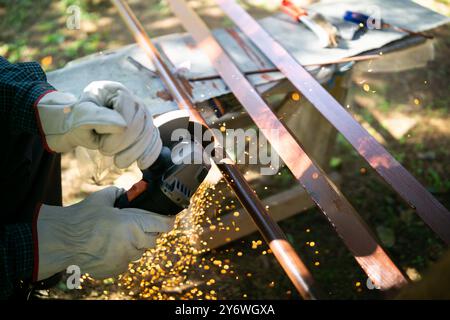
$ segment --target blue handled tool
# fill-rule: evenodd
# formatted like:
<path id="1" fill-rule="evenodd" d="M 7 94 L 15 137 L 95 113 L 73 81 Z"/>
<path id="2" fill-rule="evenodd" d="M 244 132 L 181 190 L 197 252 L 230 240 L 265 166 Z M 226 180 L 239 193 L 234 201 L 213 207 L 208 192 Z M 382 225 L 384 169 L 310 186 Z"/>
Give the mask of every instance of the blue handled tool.
<path id="1" fill-rule="evenodd" d="M 344 15 L 344 20 L 350 22 L 357 24 L 365 28 L 369 28 L 369 22 L 372 18 L 367 15 L 359 12 L 350 11 L 346 11 Z M 385 23 L 382 19 L 380 22 L 381 29 L 393 29 L 397 31 L 407 33 L 410 35 L 421 36 L 428 39 L 432 39 L 434 37 L 421 32 L 416 32 L 400 27 L 392 25 L 393 24 Z"/>
<path id="2" fill-rule="evenodd" d="M 344 20 L 350 22 L 361 25 L 362 26 L 367 28 L 368 26 L 367 24 L 370 17 L 364 14 L 356 12 L 350 11 L 346 11 L 344 15 Z"/>

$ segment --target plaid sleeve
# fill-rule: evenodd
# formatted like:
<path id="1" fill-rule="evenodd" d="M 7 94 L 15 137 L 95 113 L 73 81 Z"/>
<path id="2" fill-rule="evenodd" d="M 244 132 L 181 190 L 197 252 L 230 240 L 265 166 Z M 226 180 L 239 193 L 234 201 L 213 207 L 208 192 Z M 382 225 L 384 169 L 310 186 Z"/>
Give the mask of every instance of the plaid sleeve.
<path id="1" fill-rule="evenodd" d="M 27 281 L 32 279 L 34 265 L 34 248 L 31 224 L 13 224 L 2 226 L 0 232 L 0 299 L 7 299 L 12 293 L 14 288 L 20 280 Z"/>
<path id="2" fill-rule="evenodd" d="M 48 92 L 56 90 L 47 82 L 46 75 L 38 63 L 31 62 L 11 64 L 4 58 L 0 56 L 0 115 L 3 123 L 8 125 L 9 130 L 15 132 L 25 132 L 33 134 L 39 134 L 39 129 L 40 123 L 38 123 L 37 116 L 35 112 L 35 102 L 42 96 Z"/>

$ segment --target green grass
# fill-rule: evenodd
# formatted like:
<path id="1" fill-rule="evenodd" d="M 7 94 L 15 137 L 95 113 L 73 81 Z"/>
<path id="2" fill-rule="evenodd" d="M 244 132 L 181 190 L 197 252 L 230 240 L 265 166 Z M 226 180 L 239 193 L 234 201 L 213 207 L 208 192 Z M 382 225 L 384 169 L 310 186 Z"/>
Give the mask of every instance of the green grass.
<path id="1" fill-rule="evenodd" d="M 81 31 L 70 32 L 65 25 L 65 20 L 68 16 L 67 8 L 72 5 L 78 5 L 81 9 L 81 22 L 98 21 L 100 8 L 95 6 L 96 1 L 80 0 L 63 0 L 58 2 L 46 1 L 15 1 L 4 3 L 6 14 L 0 20 L 0 27 L 3 31 L 0 40 L 0 54 L 12 62 L 27 61 L 34 60 L 40 62 L 44 57 L 52 56 L 52 64 L 43 66 L 47 71 L 64 66 L 69 61 L 82 56 L 99 51 L 103 43 L 108 39 L 109 35 L 101 31 L 91 34 Z M 11 34 L 6 30 L 15 30 Z M 99 2 L 100 7 L 106 4 Z"/>

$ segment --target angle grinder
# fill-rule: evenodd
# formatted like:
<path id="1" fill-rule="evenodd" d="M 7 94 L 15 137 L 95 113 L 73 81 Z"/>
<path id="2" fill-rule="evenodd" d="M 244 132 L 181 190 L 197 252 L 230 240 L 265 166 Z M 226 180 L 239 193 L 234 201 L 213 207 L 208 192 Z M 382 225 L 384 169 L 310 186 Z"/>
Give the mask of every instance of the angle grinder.
<path id="1" fill-rule="evenodd" d="M 154 123 L 158 129 L 162 140 L 163 147 L 157 160 L 148 168 L 142 171 L 143 176 L 141 180 L 136 183 L 116 200 L 115 207 L 122 208 L 137 208 L 165 215 L 175 215 L 189 206 L 190 200 L 193 195 L 205 178 L 210 168 L 209 160 L 205 153 L 204 146 L 200 140 L 206 128 L 197 122 L 190 121 L 188 112 L 181 110 L 166 113 L 155 118 Z M 202 130 L 199 138 L 196 126 Z M 182 129 L 177 131 L 177 136 L 172 135 L 178 129 Z"/>

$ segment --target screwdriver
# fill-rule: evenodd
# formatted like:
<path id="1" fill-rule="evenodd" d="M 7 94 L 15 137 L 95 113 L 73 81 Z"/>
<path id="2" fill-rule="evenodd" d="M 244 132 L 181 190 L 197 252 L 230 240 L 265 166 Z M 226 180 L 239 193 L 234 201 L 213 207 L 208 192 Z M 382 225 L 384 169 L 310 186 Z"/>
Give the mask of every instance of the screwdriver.
<path id="1" fill-rule="evenodd" d="M 289 0 L 283 0 L 280 9 L 285 13 L 290 16 L 295 20 L 303 24 L 315 34 L 318 38 L 320 42 L 322 47 L 330 47 L 332 48 L 338 46 L 337 37 L 337 31 L 336 27 L 331 24 L 323 15 L 317 12 L 309 12 L 304 9 L 297 6 Z"/>

